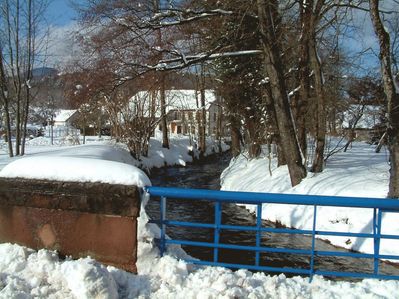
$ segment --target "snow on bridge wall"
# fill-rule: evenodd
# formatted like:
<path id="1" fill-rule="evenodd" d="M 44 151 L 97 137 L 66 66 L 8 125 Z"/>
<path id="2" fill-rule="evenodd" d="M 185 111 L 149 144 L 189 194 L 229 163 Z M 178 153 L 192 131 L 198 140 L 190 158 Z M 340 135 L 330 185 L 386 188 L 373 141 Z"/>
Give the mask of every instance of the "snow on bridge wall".
<path id="1" fill-rule="evenodd" d="M 103 184 L 105 183 L 81 183 L 23 179 L 14 179 L 0 178 L 0 243 L 15 243 L 36 249 L 44 248 L 57 250 L 60 255 L 76 258 L 90 256 L 101 262 L 118 267 L 131 272 L 137 272 L 136 264 L 137 256 L 137 220 L 140 210 L 140 198 L 138 188 L 134 186 Z"/>

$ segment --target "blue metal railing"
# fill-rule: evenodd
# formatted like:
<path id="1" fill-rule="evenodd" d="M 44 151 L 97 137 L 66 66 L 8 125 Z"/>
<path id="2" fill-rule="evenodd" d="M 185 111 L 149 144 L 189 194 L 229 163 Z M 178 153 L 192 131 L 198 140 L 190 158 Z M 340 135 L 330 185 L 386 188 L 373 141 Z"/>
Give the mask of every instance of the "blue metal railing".
<path id="1" fill-rule="evenodd" d="M 231 268 L 243 268 L 251 270 L 309 275 L 310 279 L 315 275 L 343 277 L 364 278 L 395 279 L 399 281 L 399 267 L 396 275 L 381 274 L 379 270 L 379 264 L 382 259 L 399 260 L 399 255 L 388 255 L 380 254 L 380 247 L 381 239 L 390 239 L 399 240 L 399 235 L 382 234 L 381 230 L 383 213 L 399 213 L 399 200 L 393 199 L 363 198 L 283 194 L 221 191 L 198 189 L 190 189 L 155 187 L 144 187 L 145 191 L 151 196 L 160 198 L 160 219 L 151 222 L 159 224 L 161 230 L 160 245 L 161 256 L 165 252 L 167 244 L 176 244 L 190 246 L 206 247 L 213 249 L 213 261 L 189 260 L 185 261 L 196 264 L 219 266 Z M 338 232 L 317 230 L 317 209 L 320 206 L 359 208 L 373 209 L 373 233 L 348 232 Z M 314 207 L 312 230 L 262 227 L 262 205 L 265 203 L 305 205 Z M 204 223 L 168 220 L 166 216 L 166 203 L 168 198 L 174 199 L 197 200 L 207 200 L 215 203 L 214 223 Z M 317 236 L 329 236 L 371 238 L 374 242 L 374 253 L 368 253 L 316 250 L 315 241 Z M 373 261 L 373 273 L 345 272 L 315 269 L 315 256 L 320 257 L 342 257 L 370 259 Z M 222 203 L 252 204 L 257 206 L 256 226 L 246 226 L 222 224 Z M 298 234 L 311 236 L 311 249 L 275 248 L 261 245 L 261 236 L 263 232 L 285 234 Z M 166 226 L 175 226 L 214 229 L 214 243 L 183 240 L 174 240 L 166 238 Z M 310 257 L 309 268 L 276 267 L 260 265 L 260 253 L 275 253 L 305 255 Z M 255 246 L 228 244 L 220 243 L 220 230 L 251 231 L 256 233 Z M 219 262 L 219 249 L 225 249 L 253 251 L 255 255 L 255 263 L 250 265 Z"/>

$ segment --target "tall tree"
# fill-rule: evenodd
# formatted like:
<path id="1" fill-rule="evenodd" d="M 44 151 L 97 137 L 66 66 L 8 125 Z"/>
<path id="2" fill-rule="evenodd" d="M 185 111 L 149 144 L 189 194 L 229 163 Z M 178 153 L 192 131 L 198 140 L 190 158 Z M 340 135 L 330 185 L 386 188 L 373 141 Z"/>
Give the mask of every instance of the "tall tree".
<path id="1" fill-rule="evenodd" d="M 303 164 L 303 161 L 294 126 L 288 96 L 286 83 L 283 70 L 283 65 L 281 59 L 282 53 L 280 32 L 278 27 L 280 20 L 278 1 L 257 0 L 258 15 L 259 21 L 259 27 L 261 34 L 261 42 L 264 59 L 264 67 L 270 81 L 270 87 L 272 99 L 276 115 L 277 125 L 285 158 L 286 156 L 292 186 L 299 184 L 302 179 L 306 177 L 306 169 Z"/>
<path id="2" fill-rule="evenodd" d="M 395 80 L 392 70 L 390 35 L 386 30 L 380 15 L 379 0 L 370 0 L 370 14 L 374 29 L 379 42 L 380 52 L 380 61 L 382 78 L 387 107 L 387 134 L 388 146 L 390 154 L 390 179 L 388 197 L 399 198 L 399 94 L 394 80 Z"/>

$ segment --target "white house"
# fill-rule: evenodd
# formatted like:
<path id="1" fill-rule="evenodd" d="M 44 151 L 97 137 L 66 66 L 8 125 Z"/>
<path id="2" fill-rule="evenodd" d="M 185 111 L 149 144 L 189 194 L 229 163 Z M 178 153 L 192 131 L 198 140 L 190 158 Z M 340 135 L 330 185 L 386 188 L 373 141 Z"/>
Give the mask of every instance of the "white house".
<path id="1" fill-rule="evenodd" d="M 198 133 L 198 121 L 202 116 L 201 96 L 199 91 L 195 90 L 166 90 L 165 94 L 166 110 L 168 126 L 169 131 L 175 134 L 194 135 Z M 129 102 L 130 109 L 143 111 L 142 116 L 149 117 L 151 109 L 157 118 L 161 117 L 160 106 L 160 96 L 159 92 L 140 91 L 131 98 Z M 207 135 L 216 134 L 216 128 L 220 123 L 219 119 L 223 114 L 217 109 L 221 109 L 220 100 L 218 101 L 214 91 L 209 89 L 205 91 L 205 105 L 207 124 Z"/>
<path id="2" fill-rule="evenodd" d="M 55 116 L 53 119 L 54 123 L 53 125 L 56 127 L 67 127 L 72 126 L 72 123 L 75 118 L 76 118 L 77 114 L 77 110 L 65 110 L 61 109 L 61 110 L 56 111 Z"/>

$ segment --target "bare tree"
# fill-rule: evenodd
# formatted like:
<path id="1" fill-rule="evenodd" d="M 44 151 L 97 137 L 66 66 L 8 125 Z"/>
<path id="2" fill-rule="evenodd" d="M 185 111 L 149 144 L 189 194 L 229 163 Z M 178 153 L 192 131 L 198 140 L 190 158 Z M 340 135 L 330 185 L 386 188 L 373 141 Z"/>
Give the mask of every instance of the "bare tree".
<path id="1" fill-rule="evenodd" d="M 3 110 L 4 110 L 5 124 L 6 129 L 5 132 L 5 140 L 6 140 L 8 144 L 8 148 L 9 156 L 13 158 L 13 149 L 11 139 L 12 135 L 11 134 L 11 130 L 10 107 L 9 99 L 8 84 L 8 79 L 5 70 L 4 64 L 3 51 L 1 43 L 1 39 L 0 42 L 0 98 Z"/>
<path id="2" fill-rule="evenodd" d="M 1 26 L 0 33 L 0 45 L 3 82 L 2 86 L 3 102 L 6 118 L 8 142 L 11 143 L 11 136 L 15 134 L 15 151 L 13 151 L 9 145 L 9 156 L 25 154 L 25 145 L 27 130 L 27 125 L 30 102 L 32 97 L 31 89 L 32 79 L 32 70 L 36 62 L 35 58 L 39 54 L 41 41 L 38 36 L 41 24 L 41 17 L 47 6 L 47 0 L 4 0 L 0 5 Z"/>
<path id="3" fill-rule="evenodd" d="M 397 88 L 395 85 L 395 79 L 392 70 L 392 66 L 390 36 L 385 28 L 380 15 L 379 0 L 370 0 L 370 16 L 379 42 L 380 52 L 380 59 L 381 69 L 384 91 L 386 97 L 387 107 L 387 114 L 388 118 L 387 122 L 387 134 L 388 146 L 390 154 L 390 179 L 388 197 L 397 198 L 399 197 L 399 96 Z"/>

